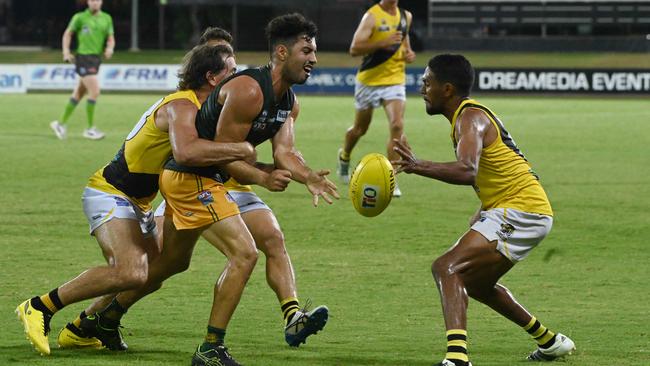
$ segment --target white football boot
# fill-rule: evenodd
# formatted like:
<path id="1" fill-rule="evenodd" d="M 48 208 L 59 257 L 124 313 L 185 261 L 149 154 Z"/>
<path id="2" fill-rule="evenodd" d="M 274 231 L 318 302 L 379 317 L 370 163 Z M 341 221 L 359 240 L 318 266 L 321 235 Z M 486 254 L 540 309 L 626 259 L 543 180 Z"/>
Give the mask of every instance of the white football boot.
<path id="1" fill-rule="evenodd" d="M 322 305 L 317 307 L 310 311 L 306 310 L 307 305 L 303 309 L 296 312 L 288 323 L 285 328 L 285 339 L 288 344 L 293 347 L 298 347 L 302 343 L 306 343 L 306 339 L 311 335 L 315 334 L 322 330 L 327 323 L 329 311 L 326 305 Z"/>
<path id="2" fill-rule="evenodd" d="M 443 361 L 439 363 L 434 365 L 435 366 L 456 366 L 456 364 L 450 360 L 444 359 Z M 471 362 L 468 362 L 468 366 L 472 366 Z"/>
<path id="3" fill-rule="evenodd" d="M 95 127 L 93 125 L 93 127 L 86 129 L 83 133 L 83 137 L 93 140 L 97 140 L 101 139 L 105 137 L 105 134 L 101 131 Z"/>
<path id="4" fill-rule="evenodd" d="M 50 123 L 50 127 L 54 132 L 57 137 L 57 138 L 61 140 L 66 139 L 67 135 L 67 129 L 65 125 L 61 124 L 58 120 L 55 120 Z"/>
<path id="5" fill-rule="evenodd" d="M 561 333 L 557 333 L 554 344 L 549 347 L 545 349 L 539 347 L 526 358 L 531 361 L 552 361 L 556 359 L 564 356 L 569 355 L 576 349 L 574 342 L 569 338 Z"/>

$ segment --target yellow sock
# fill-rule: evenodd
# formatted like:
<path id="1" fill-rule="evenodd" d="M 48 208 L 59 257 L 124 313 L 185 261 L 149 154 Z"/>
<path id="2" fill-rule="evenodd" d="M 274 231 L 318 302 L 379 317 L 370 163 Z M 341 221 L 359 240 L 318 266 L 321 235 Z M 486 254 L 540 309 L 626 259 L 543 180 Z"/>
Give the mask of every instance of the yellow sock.
<path id="1" fill-rule="evenodd" d="M 533 316 L 529 323 L 522 328 L 530 334 L 541 348 L 547 348 L 554 343 L 554 339 L 555 333 L 548 329 L 543 325 Z"/>
<path id="2" fill-rule="evenodd" d="M 350 154 L 343 149 L 342 150 L 341 148 L 339 157 L 341 160 L 348 161 L 350 160 Z"/>
<path id="3" fill-rule="evenodd" d="M 280 303 L 283 314 L 284 320 L 286 325 L 294 314 L 299 310 L 299 303 L 296 297 L 289 297 L 284 300 Z"/>

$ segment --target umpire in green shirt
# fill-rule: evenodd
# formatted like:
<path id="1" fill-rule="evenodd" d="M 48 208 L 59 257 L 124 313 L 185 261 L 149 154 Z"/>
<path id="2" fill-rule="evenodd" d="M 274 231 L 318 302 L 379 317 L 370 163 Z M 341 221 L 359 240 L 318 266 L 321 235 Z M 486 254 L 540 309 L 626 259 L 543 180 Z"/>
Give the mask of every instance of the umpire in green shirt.
<path id="1" fill-rule="evenodd" d="M 63 60 L 67 62 L 74 62 L 76 71 L 79 76 L 78 82 L 65 108 L 61 119 L 50 122 L 50 126 L 59 139 L 65 139 L 67 135 L 67 121 L 77 105 L 86 93 L 88 94 L 86 106 L 88 126 L 83 133 L 83 137 L 94 140 L 102 139 L 106 135 L 96 128 L 93 123 L 96 101 L 100 93 L 99 82 L 97 75 L 101 61 L 101 54 L 106 59 L 110 59 L 113 55 L 115 43 L 113 24 L 111 16 L 101 10 L 102 0 L 87 0 L 88 8 L 84 11 L 78 12 L 73 16 L 62 37 L 62 44 Z M 74 57 L 70 50 L 70 46 L 73 34 L 77 37 L 77 49 Z"/>

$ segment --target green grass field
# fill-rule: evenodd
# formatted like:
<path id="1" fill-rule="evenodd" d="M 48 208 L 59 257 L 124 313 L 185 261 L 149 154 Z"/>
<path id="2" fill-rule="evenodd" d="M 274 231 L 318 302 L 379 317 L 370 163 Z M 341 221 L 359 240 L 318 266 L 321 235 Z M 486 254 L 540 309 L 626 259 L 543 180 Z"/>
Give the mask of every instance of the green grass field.
<path id="1" fill-rule="evenodd" d="M 498 113 L 539 174 L 555 209 L 555 228 L 541 246 L 502 281 L 547 326 L 572 337 L 579 350 L 562 365 L 650 365 L 650 347 L 647 320 L 650 316 L 650 302 L 648 238 L 650 197 L 650 113 L 647 100 L 558 97 L 479 97 Z M 381 216 L 370 219 L 357 215 L 347 197 L 346 187 L 340 186 L 343 198 L 331 206 L 313 207 L 305 188 L 295 183 L 285 193 L 258 192 L 274 210 L 285 233 L 298 280 L 300 299 L 330 306 L 330 321 L 324 331 L 296 350 L 284 344 L 281 314 L 275 296 L 266 284 L 262 255 L 228 331 L 227 341 L 234 356 L 245 365 L 281 366 L 428 365 L 441 360 L 445 351 L 444 327 L 437 292 L 430 274 L 430 263 L 462 234 L 478 201 L 470 187 L 453 186 L 415 176 L 398 176 L 404 196 L 395 200 Z M 50 357 L 41 357 L 32 349 L 12 311 L 25 298 L 44 293 L 104 260 L 93 238 L 89 237 L 79 198 L 90 174 L 110 160 L 142 112 L 160 96 L 156 95 L 105 95 L 98 101 L 96 121 L 109 137 L 96 143 L 80 137 L 85 121 L 84 103 L 72 118 L 67 141 L 58 141 L 47 127 L 50 120 L 58 117 L 68 96 L 61 94 L 29 94 L 0 96 L 0 153 L 4 164 L 0 172 L 0 265 L 2 276 L 0 298 L 0 365 L 188 365 L 195 347 L 203 337 L 211 302 L 213 285 L 225 261 L 206 241 L 198 244 L 190 270 L 169 280 L 163 289 L 134 306 L 124 320 L 129 352 L 54 350 Z M 297 144 L 313 168 L 335 168 L 335 154 L 353 114 L 352 97 L 301 97 L 301 116 L 296 127 Z M 526 333 L 475 301 L 469 303 L 469 355 L 476 366 L 524 365 L 523 357 L 535 347 Z M 427 117 L 420 99 L 408 100 L 406 134 L 419 157 L 441 161 L 454 159 L 447 120 Z M 383 152 L 388 129 L 382 112 L 376 112 L 375 122 L 353 156 L 355 161 L 368 152 Z M 50 342 L 54 348 L 57 331 L 82 309 L 85 303 L 68 306 L 53 318 Z M 260 151 L 260 160 L 268 159 L 268 146 Z"/>

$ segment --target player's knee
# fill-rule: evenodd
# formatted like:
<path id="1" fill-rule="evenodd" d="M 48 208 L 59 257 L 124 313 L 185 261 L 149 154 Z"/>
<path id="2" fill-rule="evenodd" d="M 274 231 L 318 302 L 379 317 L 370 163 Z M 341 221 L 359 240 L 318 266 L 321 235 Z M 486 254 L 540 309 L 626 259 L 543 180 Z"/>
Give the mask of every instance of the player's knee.
<path id="1" fill-rule="evenodd" d="M 275 232 L 264 240 L 264 245 L 260 248 L 264 253 L 268 257 L 275 257 L 286 256 L 286 250 L 285 245 L 284 236 L 282 232 L 277 229 Z"/>
<path id="2" fill-rule="evenodd" d="M 356 137 L 360 137 L 366 134 L 367 130 L 368 130 L 368 126 L 356 126 L 356 125 L 349 129 L 350 134 L 351 134 Z"/>
<path id="3" fill-rule="evenodd" d="M 241 251 L 231 258 L 232 265 L 236 267 L 240 272 L 250 274 L 255 266 L 258 259 L 258 252 L 255 247 L 251 246 L 250 248 Z"/>
<path id="4" fill-rule="evenodd" d="M 451 267 L 451 263 L 449 261 L 446 257 L 442 256 L 433 261 L 431 268 L 432 273 L 435 279 L 439 280 L 448 277 L 452 275 Z"/>
<path id="5" fill-rule="evenodd" d="M 136 266 L 129 268 L 119 268 L 116 278 L 120 284 L 117 286 L 123 290 L 128 289 L 133 289 L 138 288 L 144 286 L 147 281 L 148 270 L 146 262 L 144 266 Z"/>

